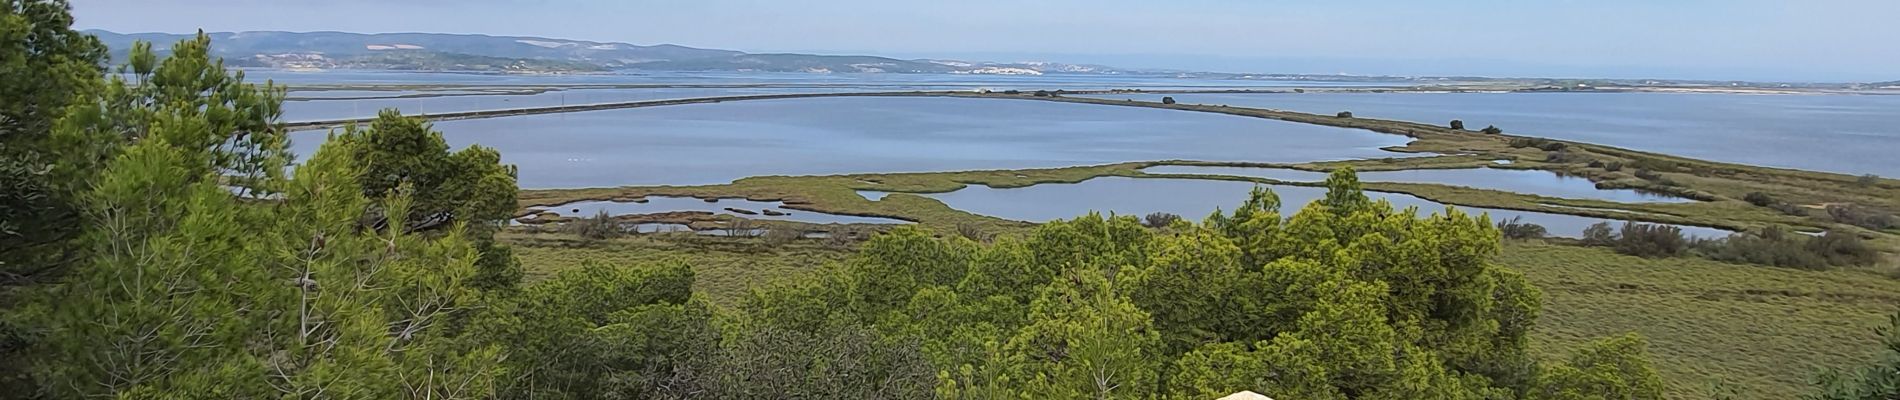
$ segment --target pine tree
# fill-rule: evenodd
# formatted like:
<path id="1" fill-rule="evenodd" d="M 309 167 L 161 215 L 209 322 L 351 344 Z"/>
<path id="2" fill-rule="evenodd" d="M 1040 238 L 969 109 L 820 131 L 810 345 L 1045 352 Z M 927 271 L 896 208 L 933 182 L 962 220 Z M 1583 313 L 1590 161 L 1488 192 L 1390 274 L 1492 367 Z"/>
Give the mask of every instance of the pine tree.
<path id="1" fill-rule="evenodd" d="M 494 346 L 447 349 L 451 341 L 444 324 L 476 299 L 466 284 L 478 255 L 457 226 L 431 238 L 413 235 L 401 223 L 378 229 L 358 224 L 371 207 L 403 214 L 413 202 L 408 186 L 375 198 L 364 197 L 357 183 L 360 176 L 349 141 L 328 143 L 287 178 L 288 156 L 277 117 L 283 89 L 248 85 L 208 57 L 208 39 L 202 36 L 179 43 L 162 63 L 143 43 L 132 50 L 127 78 L 115 76 L 99 102 L 76 108 L 56 125 L 55 138 L 66 164 L 55 170 L 82 188 L 84 234 L 78 241 L 85 257 L 65 283 L 49 287 L 26 313 L 48 333 L 35 352 L 40 385 L 56 397 L 222 397 L 485 398 L 494 388 L 500 349 Z"/>

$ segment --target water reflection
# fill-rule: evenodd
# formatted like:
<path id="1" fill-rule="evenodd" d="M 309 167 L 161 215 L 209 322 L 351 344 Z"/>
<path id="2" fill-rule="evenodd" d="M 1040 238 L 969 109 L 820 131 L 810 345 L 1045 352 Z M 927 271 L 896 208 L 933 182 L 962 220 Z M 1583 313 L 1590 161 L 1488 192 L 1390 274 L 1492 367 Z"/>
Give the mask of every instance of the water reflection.
<path id="1" fill-rule="evenodd" d="M 1561 175 L 1551 171 L 1486 168 L 1466 168 L 1462 169 L 1428 169 L 1389 171 L 1369 171 L 1357 173 L 1360 180 L 1367 182 L 1425 183 L 1497 190 L 1559 198 L 1591 199 L 1620 202 L 1656 202 L 1669 203 L 1694 201 L 1689 199 L 1628 189 L 1599 189 L 1589 179 Z M 1143 172 L 1157 174 L 1195 174 L 1257 177 L 1289 182 L 1318 182 L 1326 179 L 1327 173 L 1279 168 L 1164 165 L 1144 168 Z"/>
<path id="2" fill-rule="evenodd" d="M 1197 220 L 1219 209 L 1229 210 L 1244 201 L 1255 184 L 1248 182 L 1184 179 L 1104 177 L 1073 184 L 1044 184 L 1020 188 L 998 189 L 981 186 L 972 186 L 954 192 L 924 195 L 941 200 L 952 208 L 1007 219 L 1037 222 L 1071 218 L 1092 211 L 1130 215 L 1142 215 L 1154 212 L 1166 212 Z M 1615 228 L 1623 222 L 1589 217 L 1537 212 L 1466 207 L 1457 207 L 1468 214 L 1488 213 L 1494 222 L 1521 216 L 1522 221 L 1544 226 L 1552 236 L 1578 237 L 1588 225 L 1609 221 Z M 1324 196 L 1326 189 L 1313 187 L 1266 185 L 1281 198 L 1283 215 L 1289 216 L 1305 205 Z M 1445 205 L 1408 195 L 1373 192 L 1366 192 L 1370 197 L 1386 199 L 1399 209 L 1415 205 L 1423 213 L 1443 212 Z M 1708 227 L 1680 226 L 1686 236 L 1710 238 L 1726 237 L 1731 231 Z"/>

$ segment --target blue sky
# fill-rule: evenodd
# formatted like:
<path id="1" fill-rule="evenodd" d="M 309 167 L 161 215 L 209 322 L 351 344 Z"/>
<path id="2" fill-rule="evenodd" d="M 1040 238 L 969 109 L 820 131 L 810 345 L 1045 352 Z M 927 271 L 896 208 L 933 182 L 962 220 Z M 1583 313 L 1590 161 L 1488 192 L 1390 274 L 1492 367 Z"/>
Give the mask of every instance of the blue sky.
<path id="1" fill-rule="evenodd" d="M 1104 63 L 1117 66 L 1246 72 L 1595 77 L 1639 77 L 1822 81 L 1900 80 L 1900 0 L 1422 0 L 1252 1 L 1016 0 L 904 1 L 890 0 L 780 1 L 755 0 L 629 1 L 589 0 L 72 0 L 80 27 L 132 32 L 242 31 L 246 30 L 481 33 L 651 44 L 666 43 L 757 52 L 856 53 L 916 58 L 933 57 L 1016 61 L 1037 60 Z"/>

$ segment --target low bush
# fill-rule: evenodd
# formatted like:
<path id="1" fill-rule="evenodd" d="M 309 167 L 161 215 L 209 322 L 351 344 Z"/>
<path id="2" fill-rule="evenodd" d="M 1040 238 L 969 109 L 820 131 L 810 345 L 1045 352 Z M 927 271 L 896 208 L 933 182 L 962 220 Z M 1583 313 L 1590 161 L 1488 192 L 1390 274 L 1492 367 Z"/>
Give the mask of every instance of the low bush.
<path id="1" fill-rule="evenodd" d="M 1680 254 L 1688 247 L 1688 241 L 1682 234 L 1680 228 L 1666 225 L 1626 222 L 1620 230 L 1615 243 L 1612 247 L 1616 251 L 1623 254 L 1651 258 L 1673 256 Z"/>
<path id="2" fill-rule="evenodd" d="M 1838 222 L 1875 230 L 1879 230 L 1900 227 L 1900 219 L 1886 211 L 1853 204 L 1835 204 L 1826 206 L 1826 211 L 1832 219 Z"/>
<path id="3" fill-rule="evenodd" d="M 1865 244 L 1859 237 L 1849 233 L 1830 231 L 1821 236 L 1813 237 L 1793 233 L 1779 226 L 1771 226 L 1756 234 L 1739 234 L 1721 239 L 1696 241 L 1692 246 L 1695 251 L 1711 259 L 1721 261 L 1807 269 L 1823 269 L 1830 266 L 1873 265 L 1878 259 L 1879 253 Z"/>
<path id="4" fill-rule="evenodd" d="M 1660 173 L 1647 169 L 1639 169 L 1634 172 L 1634 176 L 1641 179 L 1652 181 L 1658 181 L 1663 179 L 1663 177 Z"/>
<path id="5" fill-rule="evenodd" d="M 1341 111 L 1336 114 L 1336 117 L 1341 118 L 1353 118 L 1353 113 L 1349 111 Z"/>
<path id="6" fill-rule="evenodd" d="M 1605 164 L 1602 168 L 1609 172 L 1613 172 L 1620 171 L 1623 167 L 1623 163 L 1619 161 L 1614 161 Z"/>
<path id="7" fill-rule="evenodd" d="M 1494 126 L 1488 126 L 1480 131 L 1483 133 L 1493 135 L 1498 135 L 1504 133 L 1501 129 Z"/>
<path id="8" fill-rule="evenodd" d="M 1566 149 L 1560 149 L 1546 154 L 1545 162 L 1554 163 L 1574 163 L 1583 161 L 1588 158 L 1580 154 L 1571 152 Z"/>
<path id="9" fill-rule="evenodd" d="M 1750 192 L 1743 197 L 1744 201 L 1756 206 L 1770 208 L 1788 215 L 1799 216 L 1806 216 L 1808 212 L 1804 208 L 1788 203 L 1776 199 L 1770 195 L 1762 192 Z"/>
<path id="10" fill-rule="evenodd" d="M 965 223 L 956 224 L 956 231 L 959 236 L 974 241 L 986 243 L 992 241 L 994 235 L 983 229 L 980 225 Z"/>
<path id="11" fill-rule="evenodd" d="M 1537 148 L 1546 151 L 1558 151 L 1566 149 L 1568 146 L 1566 143 L 1542 138 L 1528 137 L 1519 137 L 1511 139 L 1509 145 L 1514 148 Z"/>
<path id="12" fill-rule="evenodd" d="M 1806 247 L 1811 252 L 1825 258 L 1830 265 L 1872 265 L 1878 262 L 1880 258 L 1879 251 L 1869 246 L 1858 236 L 1852 233 L 1831 230 L 1820 236 L 1809 239 Z"/>
<path id="13" fill-rule="evenodd" d="M 1610 222 L 1604 221 L 1589 226 L 1582 232 L 1582 242 L 1587 245 L 1596 246 L 1611 246 L 1616 242 L 1617 238 L 1616 234 Z"/>
<path id="14" fill-rule="evenodd" d="M 1689 247 L 1690 241 L 1682 235 L 1680 228 L 1667 225 L 1625 222 L 1620 229 L 1614 229 L 1608 221 L 1591 225 L 1585 229 L 1582 241 L 1587 245 L 1609 247 L 1621 254 L 1652 258 L 1673 256 L 1681 254 Z"/>
<path id="15" fill-rule="evenodd" d="M 1452 120 L 1449 124 L 1450 129 L 1457 130 L 1465 130 L 1465 123 L 1461 120 Z"/>
<path id="16" fill-rule="evenodd" d="M 1171 104 L 1176 104 L 1176 100 L 1171 97 L 1163 97 L 1161 101 L 1164 104 L 1173 105 Z"/>
<path id="17" fill-rule="evenodd" d="M 1179 215 L 1162 212 L 1155 212 L 1146 215 L 1143 220 L 1143 225 L 1150 228 L 1165 228 L 1182 219 Z"/>
<path id="18" fill-rule="evenodd" d="M 1511 239 L 1538 239 L 1547 236 L 1547 229 L 1543 226 L 1527 222 L 1523 222 L 1521 216 L 1506 220 L 1498 221 L 1497 227 L 1504 238 Z"/>
<path id="19" fill-rule="evenodd" d="M 1655 159 L 1639 158 L 1632 161 L 1630 166 L 1634 167 L 1640 170 L 1646 170 L 1670 172 L 1680 171 L 1682 168 L 1674 162 Z"/>
<path id="20" fill-rule="evenodd" d="M 761 237 L 771 230 L 762 228 L 757 223 L 749 219 L 741 218 L 732 218 L 726 225 L 725 230 L 728 237 L 753 238 Z"/>
<path id="21" fill-rule="evenodd" d="M 605 210 L 599 210 L 594 216 L 576 219 L 565 223 L 565 228 L 568 232 L 586 239 L 595 240 L 602 240 L 616 238 L 624 235 L 625 231 L 617 221 Z"/>
<path id="22" fill-rule="evenodd" d="M 1743 200 L 1753 205 L 1761 207 L 1768 207 L 1779 202 L 1771 196 L 1762 192 L 1749 192 L 1743 198 Z"/>
<path id="23" fill-rule="evenodd" d="M 1879 182 L 1880 178 L 1878 175 L 1872 174 L 1866 174 L 1857 178 L 1856 183 L 1859 187 L 1870 187 L 1874 186 Z"/>

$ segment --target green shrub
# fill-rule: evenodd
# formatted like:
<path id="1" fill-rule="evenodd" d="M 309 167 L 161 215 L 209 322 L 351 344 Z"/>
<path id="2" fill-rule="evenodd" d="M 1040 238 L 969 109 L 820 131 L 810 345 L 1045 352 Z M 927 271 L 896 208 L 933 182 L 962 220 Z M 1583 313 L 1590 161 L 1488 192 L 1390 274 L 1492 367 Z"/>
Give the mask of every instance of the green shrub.
<path id="1" fill-rule="evenodd" d="M 1878 262 L 1880 255 L 1879 251 L 1869 246 L 1858 236 L 1853 233 L 1831 230 L 1820 236 L 1809 239 L 1806 247 L 1809 251 L 1826 259 L 1829 265 L 1872 265 Z"/>
<path id="2" fill-rule="evenodd" d="M 1489 125 L 1480 131 L 1483 133 L 1493 135 L 1498 135 L 1504 133 L 1501 129 L 1496 127 L 1493 125 Z"/>
<path id="3" fill-rule="evenodd" d="M 1646 257 L 1663 257 L 1681 254 L 1690 244 L 1678 227 L 1666 225 L 1625 222 L 1619 231 L 1613 229 L 1608 221 L 1591 225 L 1585 229 L 1582 241 L 1588 245 L 1609 247 L 1622 254 Z"/>
<path id="4" fill-rule="evenodd" d="M 1799 235 L 1790 233 L 1778 226 L 1772 226 L 1755 235 L 1743 234 L 1733 235 L 1727 238 L 1697 241 L 1692 247 L 1705 257 L 1719 261 L 1812 269 L 1818 269 L 1826 266 L 1826 260 L 1808 251 Z"/>
<path id="5" fill-rule="evenodd" d="M 1180 216 L 1175 214 L 1162 212 L 1154 212 L 1146 215 L 1143 220 L 1143 225 L 1152 228 L 1164 228 L 1170 226 L 1175 222 L 1181 220 Z"/>
<path id="6" fill-rule="evenodd" d="M 1831 218 L 1837 222 L 1848 224 L 1870 229 L 1881 230 L 1900 226 L 1900 220 L 1890 213 L 1885 211 L 1854 204 L 1836 204 L 1827 206 L 1826 210 Z"/>
<path id="7" fill-rule="evenodd" d="M 1165 104 L 1171 105 L 1176 103 L 1175 99 L 1171 97 L 1163 97 L 1161 101 L 1164 105 Z"/>
<path id="8" fill-rule="evenodd" d="M 1511 239 L 1538 239 L 1547 236 L 1547 229 L 1543 226 L 1527 222 L 1523 222 L 1521 216 L 1498 222 L 1497 227 L 1504 238 Z"/>
<path id="9" fill-rule="evenodd" d="M 1613 172 L 1620 171 L 1623 167 L 1623 163 L 1619 161 L 1614 161 L 1605 164 L 1602 168 L 1609 172 Z"/>
<path id="10" fill-rule="evenodd" d="M 1449 124 L 1450 129 L 1457 130 L 1465 130 L 1465 123 L 1461 120 L 1452 120 Z"/>
<path id="11" fill-rule="evenodd" d="M 1582 238 L 1583 243 L 1593 246 L 1612 246 L 1617 240 L 1616 234 L 1610 223 L 1606 221 L 1590 225 L 1583 231 Z"/>
<path id="12" fill-rule="evenodd" d="M 1750 192 L 1743 197 L 1743 200 L 1753 205 L 1761 207 L 1768 207 L 1779 202 L 1771 196 L 1763 192 Z"/>
<path id="13" fill-rule="evenodd" d="M 993 234 L 984 229 L 979 224 L 965 223 L 960 223 L 956 225 L 956 233 L 960 236 L 967 239 L 978 242 L 990 242 L 993 238 Z"/>
<path id="14" fill-rule="evenodd" d="M 1874 186 L 1879 182 L 1880 178 L 1878 175 L 1872 174 L 1867 174 L 1861 176 L 1856 179 L 1857 186 L 1865 188 Z"/>
<path id="15" fill-rule="evenodd" d="M 1566 149 L 1568 146 L 1566 143 L 1542 138 L 1528 137 L 1518 137 L 1510 140 L 1509 145 L 1514 148 L 1536 148 L 1546 151 L 1557 151 Z"/>
<path id="16" fill-rule="evenodd" d="M 1871 265 L 1878 261 L 1879 252 L 1865 245 L 1860 238 L 1850 233 L 1830 231 L 1820 236 L 1814 237 L 1793 233 L 1779 226 L 1771 226 L 1756 234 L 1738 234 L 1724 239 L 1697 241 L 1692 247 L 1703 256 L 1721 261 L 1807 269 L 1822 269 L 1831 266 Z"/>
<path id="17" fill-rule="evenodd" d="M 1583 156 L 1561 148 L 1559 150 L 1553 151 L 1546 154 L 1545 162 L 1554 163 L 1572 163 L 1579 162 L 1587 158 Z"/>
<path id="18" fill-rule="evenodd" d="M 1678 227 L 1666 225 L 1626 222 L 1620 231 L 1613 249 L 1622 254 L 1646 257 L 1665 257 L 1681 254 L 1688 246 L 1688 242 Z"/>
<path id="19" fill-rule="evenodd" d="M 1336 117 L 1341 118 L 1353 118 L 1353 113 L 1349 111 L 1341 111 L 1336 114 Z"/>
<path id="20" fill-rule="evenodd" d="M 571 220 L 566 223 L 566 230 L 571 233 L 590 240 L 602 240 L 616 238 L 622 236 L 625 232 L 617 221 L 605 210 L 600 210 L 593 216 Z"/>

